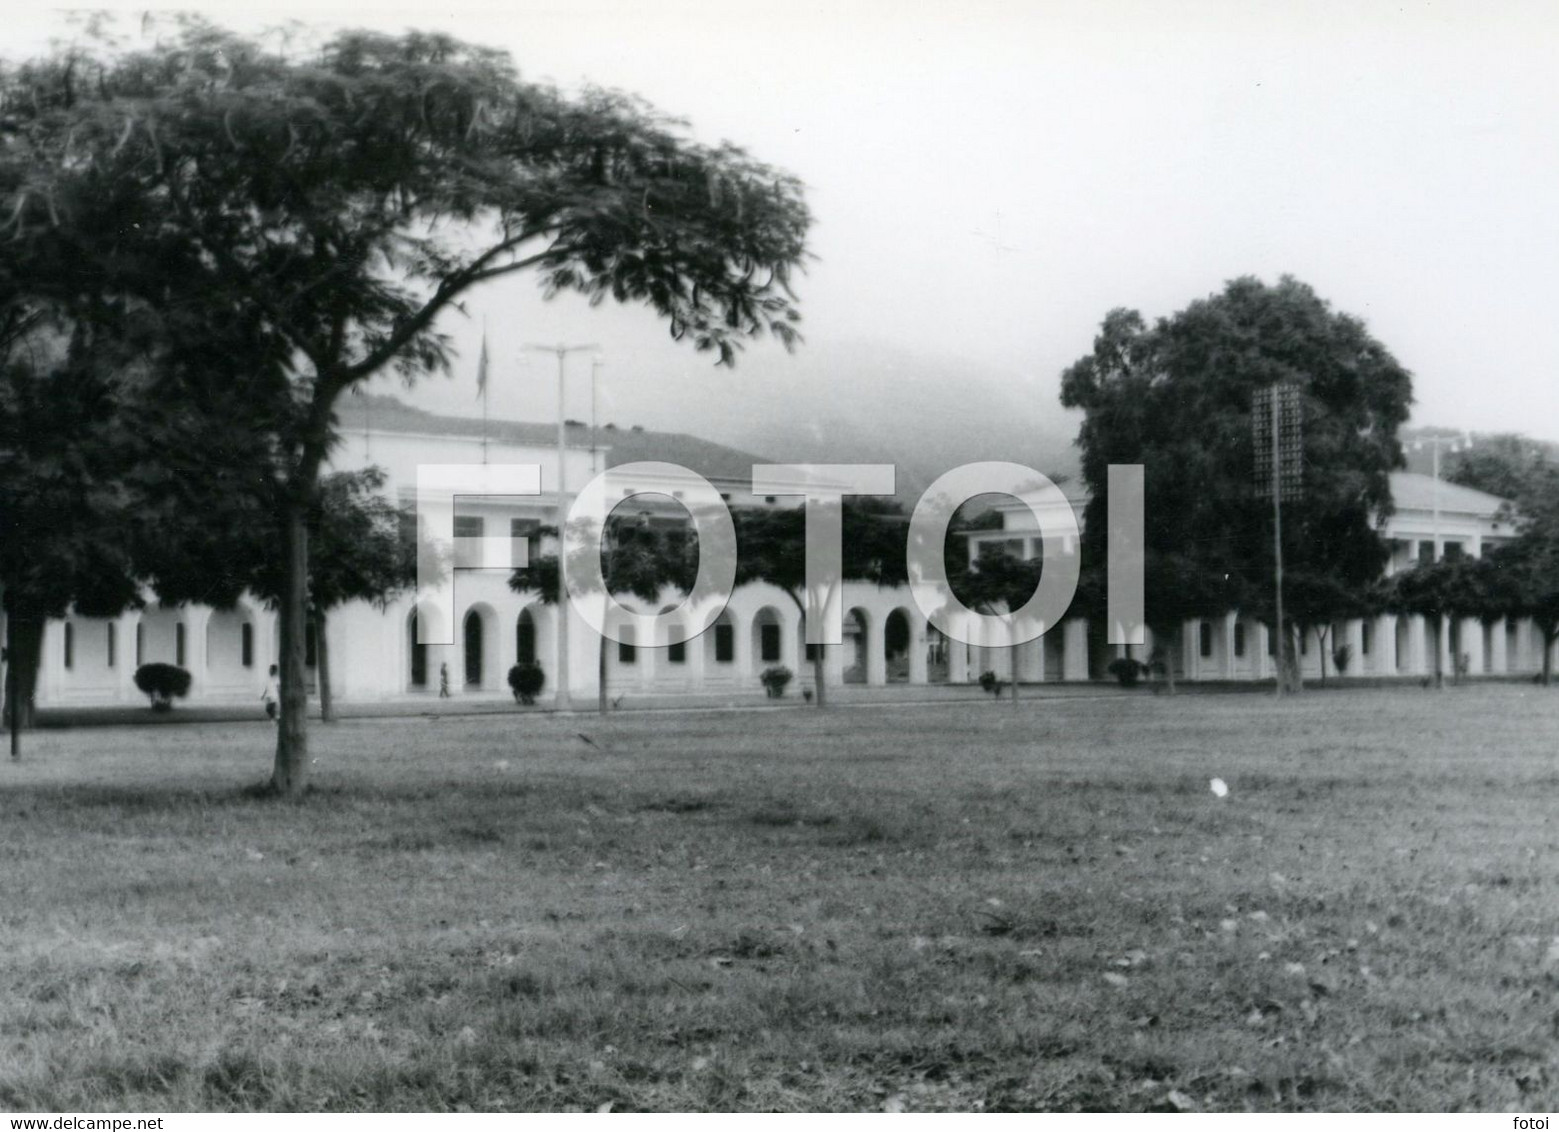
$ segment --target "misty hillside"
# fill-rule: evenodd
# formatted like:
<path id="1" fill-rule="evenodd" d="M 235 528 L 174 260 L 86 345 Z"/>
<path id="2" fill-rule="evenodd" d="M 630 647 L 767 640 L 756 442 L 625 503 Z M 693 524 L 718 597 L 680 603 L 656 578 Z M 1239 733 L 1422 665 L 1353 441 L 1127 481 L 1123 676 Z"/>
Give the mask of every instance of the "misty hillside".
<path id="1" fill-rule="evenodd" d="M 1001 459 L 1026 464 L 1055 477 L 1077 475 L 1076 416 L 1060 409 L 1053 377 L 1038 380 L 884 346 L 808 344 L 792 356 L 770 352 L 743 357 L 735 373 L 720 375 L 725 387 L 720 396 L 691 396 L 677 401 L 676 425 L 680 430 L 761 454 L 777 462 L 892 463 L 898 468 L 898 496 L 911 503 L 930 482 L 957 464 Z M 630 398 L 619 392 L 615 411 L 621 414 Z"/>

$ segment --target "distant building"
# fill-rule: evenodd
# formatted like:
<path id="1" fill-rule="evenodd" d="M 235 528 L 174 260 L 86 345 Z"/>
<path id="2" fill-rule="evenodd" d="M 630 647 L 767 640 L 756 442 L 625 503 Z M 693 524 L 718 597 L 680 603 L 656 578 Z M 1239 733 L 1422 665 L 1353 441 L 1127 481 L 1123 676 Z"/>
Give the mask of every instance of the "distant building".
<path id="1" fill-rule="evenodd" d="M 416 595 L 405 595 L 382 611 L 362 602 L 333 612 L 328 625 L 333 692 L 343 702 L 438 696 L 440 669 L 447 664 L 454 696 L 508 698 L 507 671 L 516 662 L 535 661 L 548 673 L 543 702 L 556 690 L 556 609 L 510 589 L 505 570 L 460 571 L 455 584 L 454 643 L 426 646 L 415 641 Z M 110 620 L 70 617 L 47 626 L 37 699 L 40 707 L 136 702 L 133 673 L 141 663 L 164 660 L 190 670 L 194 702 L 258 702 L 277 649 L 275 615 L 258 603 L 244 600 L 233 610 L 152 605 Z M 382 465 L 392 493 L 409 503 L 421 463 L 515 463 L 541 466 L 541 496 L 470 501 L 456 506 L 456 535 L 530 539 L 533 551 L 543 550 L 539 528 L 558 522 L 556 425 L 502 422 L 483 422 L 423 413 L 389 397 L 348 397 L 341 410 L 342 444 L 332 458 L 335 469 Z M 759 692 L 758 674 L 773 664 L 789 667 L 803 689 L 811 683 L 801 612 L 784 592 L 767 584 L 740 587 L 711 628 L 679 648 L 607 643 L 608 682 L 614 696 Z M 928 626 L 906 589 L 844 584 L 845 644 L 827 650 L 828 683 L 967 683 L 987 668 L 1006 676 L 1008 655 L 951 641 Z M 597 471 L 647 459 L 684 466 L 707 479 L 733 508 L 797 506 L 797 496 L 751 494 L 752 455 L 686 435 L 608 426 L 597 431 L 570 424 L 564 458 L 568 492 L 577 492 Z M 1396 509 L 1382 532 L 1392 544 L 1392 572 L 1423 558 L 1459 553 L 1474 555 L 1513 534 L 1496 497 L 1406 472 L 1391 477 Z M 1266 626 L 1233 612 L 1222 618 L 1189 623 L 1174 661 L 1185 679 L 1270 680 L 1273 666 Z M 1423 618 L 1387 616 L 1335 626 L 1329 646 L 1350 649 L 1347 676 L 1414 676 L 1430 671 Z M 1101 678 L 1109 659 L 1122 651 L 1078 617 L 1019 648 L 1019 677 L 1030 682 Z M 1460 650 L 1473 674 L 1537 671 L 1543 645 L 1530 623 L 1459 626 Z M 569 629 L 570 689 L 579 701 L 596 696 L 598 639 L 574 611 Z M 995 540 L 1021 556 L 1034 554 L 1037 529 L 1026 507 L 1000 508 L 1002 527 L 970 534 L 970 553 Z M 665 501 L 641 503 L 647 523 L 679 523 L 680 509 Z M 1302 663 L 1308 676 L 1320 674 L 1320 645 L 1307 639 Z M 316 642 L 308 641 L 309 675 L 316 680 Z"/>

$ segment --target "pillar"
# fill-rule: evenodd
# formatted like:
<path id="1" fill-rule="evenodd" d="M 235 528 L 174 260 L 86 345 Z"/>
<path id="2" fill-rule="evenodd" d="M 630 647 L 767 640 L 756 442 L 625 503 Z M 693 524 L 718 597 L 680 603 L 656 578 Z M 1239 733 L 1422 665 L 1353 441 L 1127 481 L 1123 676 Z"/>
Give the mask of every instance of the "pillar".
<path id="1" fill-rule="evenodd" d="M 887 684 L 887 675 L 885 649 L 885 618 L 873 616 L 868 618 L 863 630 L 863 635 L 865 642 L 865 681 L 868 686 L 879 686 Z"/>
<path id="2" fill-rule="evenodd" d="M 132 611 L 123 614 L 115 620 L 116 630 L 116 701 L 123 703 L 133 702 L 140 694 L 134 683 L 135 664 L 135 636 L 140 617 L 138 612 Z"/>
<path id="3" fill-rule="evenodd" d="M 212 610 L 208 607 L 193 605 L 186 607 L 183 619 L 185 626 L 186 662 L 185 666 L 191 675 L 190 700 L 196 703 L 205 697 L 208 682 L 207 661 L 207 633 Z"/>
<path id="4" fill-rule="evenodd" d="M 1089 675 L 1088 661 L 1087 620 L 1082 618 L 1070 618 L 1063 623 L 1063 670 L 1061 676 L 1062 680 L 1086 682 Z"/>
<path id="5" fill-rule="evenodd" d="M 927 652 L 929 645 L 927 627 L 924 622 L 910 615 L 911 635 L 909 646 L 909 684 L 914 685 L 924 685 L 928 683 L 928 669 Z"/>

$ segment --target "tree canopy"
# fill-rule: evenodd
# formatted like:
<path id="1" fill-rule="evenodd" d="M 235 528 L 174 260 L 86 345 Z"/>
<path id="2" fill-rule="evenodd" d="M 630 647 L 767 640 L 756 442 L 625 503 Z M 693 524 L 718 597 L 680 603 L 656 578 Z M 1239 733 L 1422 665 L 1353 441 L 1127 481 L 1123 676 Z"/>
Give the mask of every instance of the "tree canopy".
<path id="1" fill-rule="evenodd" d="M 1334 311 L 1305 284 L 1286 276 L 1274 286 L 1246 276 L 1150 326 L 1136 311 L 1117 309 L 1106 316 L 1091 352 L 1064 371 L 1061 403 L 1085 413 L 1077 442 L 1082 451 L 1082 474 L 1090 493 L 1084 524 L 1084 562 L 1103 562 L 1107 530 L 1108 464 L 1141 463 L 1145 471 L 1145 612 L 1156 637 L 1172 642 L 1184 620 L 1263 604 L 1273 573 L 1271 505 L 1258 498 L 1253 481 L 1252 397 L 1277 381 L 1297 385 L 1303 406 L 1303 497 L 1282 507 L 1285 568 L 1334 582 L 1336 592 L 1361 591 L 1375 581 L 1389 556 L 1376 525 L 1392 508 L 1388 473 L 1404 463 L 1397 435 L 1411 404 L 1411 376 L 1356 318 Z"/>

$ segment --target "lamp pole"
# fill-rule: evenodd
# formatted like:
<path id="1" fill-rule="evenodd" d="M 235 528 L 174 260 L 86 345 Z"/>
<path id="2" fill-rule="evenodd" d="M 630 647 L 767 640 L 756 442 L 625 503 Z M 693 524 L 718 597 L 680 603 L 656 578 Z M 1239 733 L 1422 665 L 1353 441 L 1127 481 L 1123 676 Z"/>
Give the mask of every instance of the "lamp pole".
<path id="1" fill-rule="evenodd" d="M 1442 559 L 1444 550 L 1440 515 L 1441 447 L 1448 447 L 1453 453 L 1472 447 L 1470 435 L 1464 433 L 1460 436 L 1435 435 L 1420 438 L 1414 442 L 1414 449 L 1421 450 L 1426 444 L 1432 447 L 1432 561 L 1438 562 Z M 1436 650 L 1442 653 L 1449 642 L 1449 628 L 1442 613 L 1437 637 Z M 1434 668 L 1438 687 L 1443 664 L 1443 656 L 1437 656 Z M 1456 657 L 1452 656 L 1454 673 Z"/>
<path id="2" fill-rule="evenodd" d="M 596 344 L 554 345 L 528 343 L 523 347 L 526 351 L 549 353 L 556 357 L 558 366 L 557 468 L 558 562 L 557 627 L 557 669 L 554 705 L 557 710 L 572 710 L 569 673 L 569 596 L 566 581 L 566 526 L 568 511 L 566 483 L 565 362 L 569 354 L 600 349 Z"/>

